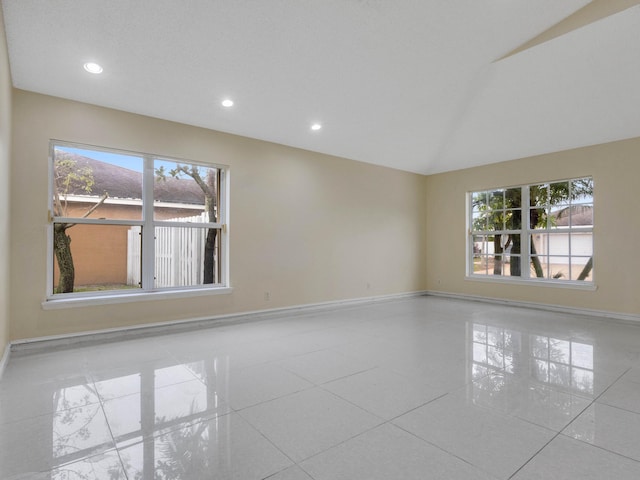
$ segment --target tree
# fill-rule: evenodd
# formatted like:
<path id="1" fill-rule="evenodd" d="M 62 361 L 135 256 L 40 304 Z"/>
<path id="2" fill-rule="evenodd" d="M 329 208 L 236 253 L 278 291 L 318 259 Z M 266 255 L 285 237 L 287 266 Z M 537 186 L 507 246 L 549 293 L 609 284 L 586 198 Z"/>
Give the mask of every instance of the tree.
<path id="1" fill-rule="evenodd" d="M 188 176 L 199 186 L 203 193 L 205 198 L 205 211 L 208 217 L 208 222 L 217 222 L 217 195 L 219 191 L 219 178 L 217 169 L 213 168 L 205 168 L 206 171 L 203 179 L 200 167 L 193 165 L 176 164 L 176 167 L 167 172 L 163 165 L 156 169 L 156 181 L 165 181 L 167 173 L 173 178 L 179 179 L 184 175 Z M 206 235 L 203 266 L 204 271 L 203 280 L 203 284 L 212 284 L 215 280 L 215 250 L 217 235 L 217 229 L 213 228 L 209 228 Z"/>
<path id="2" fill-rule="evenodd" d="M 54 217 L 69 217 L 68 195 L 79 191 L 90 195 L 94 182 L 93 172 L 89 166 L 80 167 L 75 160 L 56 151 L 54 163 L 54 180 L 53 213 Z M 68 293 L 74 291 L 75 271 L 71 248 L 71 237 L 67 234 L 67 230 L 73 227 L 75 223 L 53 223 L 53 247 L 60 274 L 57 287 L 55 293 Z M 98 208 L 109 197 L 106 192 L 99 198 L 98 202 L 81 215 L 80 218 L 86 218 Z"/>
<path id="3" fill-rule="evenodd" d="M 560 182 L 529 186 L 529 225 L 533 228 L 543 228 L 570 214 L 571 206 L 552 212 L 552 208 L 581 199 L 593 197 L 593 182 L 591 178 L 583 178 L 566 182 Z M 472 200 L 472 208 L 485 215 L 474 216 L 473 229 L 479 231 L 519 230 L 524 227 L 522 221 L 521 189 L 517 187 L 479 193 Z M 510 276 L 521 276 L 520 257 L 521 251 L 521 235 L 515 235 L 504 235 L 495 233 L 493 237 L 494 249 L 494 275 L 502 275 L 502 256 L 510 247 Z M 529 248 L 531 253 L 531 265 L 536 276 L 540 278 L 544 277 L 544 271 L 538 257 L 533 237 L 531 237 Z M 585 280 L 591 272 L 593 265 L 592 256 L 576 279 Z"/>

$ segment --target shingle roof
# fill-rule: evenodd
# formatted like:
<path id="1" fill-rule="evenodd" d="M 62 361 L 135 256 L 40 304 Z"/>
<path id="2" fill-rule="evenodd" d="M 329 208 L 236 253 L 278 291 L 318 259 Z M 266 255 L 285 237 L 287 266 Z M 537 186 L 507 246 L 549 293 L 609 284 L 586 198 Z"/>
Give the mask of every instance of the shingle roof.
<path id="1" fill-rule="evenodd" d="M 109 163 L 67 152 L 56 150 L 56 159 L 71 160 L 75 162 L 78 169 L 88 167 L 92 172 L 94 183 L 89 194 L 78 186 L 67 193 L 74 195 L 93 195 L 100 196 L 107 192 L 110 198 L 128 199 L 133 198 L 138 199 L 142 198 L 142 173 Z M 191 204 L 204 205 L 204 194 L 196 182 L 190 179 L 167 177 L 166 179 L 156 182 L 154 186 L 154 194 L 155 200 L 170 203 Z"/>
<path id="2" fill-rule="evenodd" d="M 568 226 L 571 217 L 571 226 L 589 226 L 593 225 L 593 207 L 590 205 L 573 205 L 571 206 L 560 210 L 553 215 L 555 218 L 555 225 L 560 226 Z"/>

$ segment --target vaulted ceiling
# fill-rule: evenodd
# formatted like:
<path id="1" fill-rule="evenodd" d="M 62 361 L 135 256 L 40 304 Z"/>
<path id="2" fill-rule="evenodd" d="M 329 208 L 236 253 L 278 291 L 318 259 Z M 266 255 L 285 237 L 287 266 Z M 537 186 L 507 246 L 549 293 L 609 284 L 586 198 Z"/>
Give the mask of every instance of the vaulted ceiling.
<path id="1" fill-rule="evenodd" d="M 640 136 L 640 0 L 189 0 L 2 0 L 13 84 L 17 88 L 232 133 L 414 172 L 429 174 L 605 142 Z M 82 69 L 85 62 L 98 62 L 104 69 L 101 75 L 91 75 Z M 228 97 L 236 103 L 227 109 L 219 103 Z M 322 124 L 321 130 L 311 131 L 312 122 Z"/>

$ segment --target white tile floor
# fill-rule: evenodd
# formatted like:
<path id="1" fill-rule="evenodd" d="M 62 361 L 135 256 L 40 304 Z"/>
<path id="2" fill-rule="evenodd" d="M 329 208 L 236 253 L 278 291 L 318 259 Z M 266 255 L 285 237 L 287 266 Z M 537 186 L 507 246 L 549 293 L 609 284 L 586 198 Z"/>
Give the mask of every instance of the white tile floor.
<path id="1" fill-rule="evenodd" d="M 431 297 L 415 298 L 194 331 L 43 353 L 13 355 L 0 383 L 0 478 L 49 480 L 114 479 L 362 480 L 389 479 L 640 479 L 640 325 L 626 325 L 608 320 Z"/>

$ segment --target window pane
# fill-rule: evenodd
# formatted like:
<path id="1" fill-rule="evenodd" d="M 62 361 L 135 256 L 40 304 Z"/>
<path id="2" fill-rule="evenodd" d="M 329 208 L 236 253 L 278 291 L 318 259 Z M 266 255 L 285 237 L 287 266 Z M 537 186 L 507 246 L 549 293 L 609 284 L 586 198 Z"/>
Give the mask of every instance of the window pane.
<path id="1" fill-rule="evenodd" d="M 589 204 L 582 205 L 574 205 L 571 210 L 571 226 L 576 227 L 593 226 L 593 205 Z"/>
<path id="2" fill-rule="evenodd" d="M 154 220 L 183 221 L 191 223 L 217 222 L 220 189 L 219 184 L 219 172 L 217 168 L 189 164 L 185 164 L 167 160 L 154 160 L 154 167 L 155 176 L 154 185 Z"/>
<path id="3" fill-rule="evenodd" d="M 558 228 L 562 228 L 566 229 L 570 224 L 570 217 L 571 207 L 568 205 L 556 205 L 551 208 L 548 225 L 548 227 L 554 229 Z"/>
<path id="4" fill-rule="evenodd" d="M 491 209 L 499 209 L 504 208 L 504 190 L 500 189 L 501 190 L 496 190 L 489 193 L 489 205 Z"/>
<path id="5" fill-rule="evenodd" d="M 488 241 L 486 236 L 475 235 L 473 238 L 473 247 L 474 255 L 481 254 L 485 254 L 489 253 L 488 248 Z"/>
<path id="6" fill-rule="evenodd" d="M 478 255 L 474 257 L 474 263 L 473 267 L 474 271 L 474 274 L 486 275 L 488 271 L 488 255 Z"/>
<path id="7" fill-rule="evenodd" d="M 512 276 L 517 277 L 521 276 L 520 269 L 521 271 L 520 264 L 521 260 L 520 256 L 512 255 L 504 255 L 503 258 L 503 263 L 502 276 Z"/>
<path id="8" fill-rule="evenodd" d="M 516 235 L 498 234 L 499 235 L 481 236 L 474 236 L 474 273 L 479 274 L 502 276 L 520 276 L 520 266 L 519 245 L 520 235 Z M 514 252 L 515 247 L 518 251 Z"/>
<path id="9" fill-rule="evenodd" d="M 545 208 L 531 208 L 530 211 L 530 227 L 533 229 L 547 229 L 548 219 L 549 216 Z"/>
<path id="10" fill-rule="evenodd" d="M 504 252 L 508 254 L 521 254 L 521 235 L 517 234 L 511 234 L 505 237 L 508 237 L 504 240 L 503 238 Z"/>
<path id="11" fill-rule="evenodd" d="M 66 224 L 54 223 L 54 293 L 63 293 L 110 290 L 135 289 L 140 288 L 140 258 L 141 246 L 140 227 L 117 225 L 88 225 L 78 224 L 65 229 Z"/>
<path id="12" fill-rule="evenodd" d="M 505 228 L 508 230 L 520 230 L 522 226 L 522 214 L 521 210 L 506 210 L 504 214 L 505 218 Z"/>
<path id="13" fill-rule="evenodd" d="M 569 255 L 569 233 L 561 233 L 557 234 L 548 234 L 548 254 L 558 256 L 560 255 L 567 256 Z"/>
<path id="14" fill-rule="evenodd" d="M 143 158 L 135 156 L 60 146 L 54 146 L 54 183 L 53 202 L 54 216 L 80 218 L 84 217 L 93 218 L 138 220 L 142 219 L 142 176 Z"/>
<path id="15" fill-rule="evenodd" d="M 570 260 L 568 256 L 550 256 L 548 261 L 549 263 L 549 274 L 550 278 L 558 280 L 571 280 L 570 271 Z"/>
<path id="16" fill-rule="evenodd" d="M 521 187 L 515 188 L 505 189 L 505 208 L 521 208 Z"/>
<path id="17" fill-rule="evenodd" d="M 531 261 L 534 272 L 533 273 L 536 278 L 542 278 L 546 279 L 550 278 L 549 271 L 548 257 L 544 256 L 532 256 Z"/>
<path id="18" fill-rule="evenodd" d="M 593 236 L 592 232 L 576 232 L 571 234 L 571 246 L 573 255 L 582 256 L 589 256 L 589 257 L 593 255 Z"/>
<path id="19" fill-rule="evenodd" d="M 544 234 L 537 233 L 531 235 L 530 253 L 533 255 L 546 255 L 548 252 L 548 235 Z"/>
<path id="20" fill-rule="evenodd" d="M 594 186 L 593 179 L 589 177 L 586 178 L 571 180 L 571 195 L 572 203 L 593 203 L 593 194 Z"/>
<path id="21" fill-rule="evenodd" d="M 220 229 L 213 229 L 193 227 L 157 227 L 155 231 L 155 255 L 154 286 L 158 288 L 189 286 L 221 283 L 220 270 Z"/>
<path id="22" fill-rule="evenodd" d="M 549 186 L 549 204 L 554 205 L 565 204 L 569 202 L 570 195 L 569 188 L 569 182 L 559 182 L 555 183 L 551 183 Z"/>
<path id="23" fill-rule="evenodd" d="M 538 185 L 533 185 L 529 187 L 530 193 L 530 205 L 538 207 L 545 207 L 549 202 L 549 186 L 546 184 L 542 184 Z"/>
<path id="24" fill-rule="evenodd" d="M 487 197 L 487 192 L 472 192 L 472 208 L 474 212 L 485 211 L 488 204 Z"/>
<path id="25" fill-rule="evenodd" d="M 503 220 L 503 211 L 494 211 L 489 213 L 487 219 L 487 230 L 491 231 L 502 230 L 504 229 Z"/>
<path id="26" fill-rule="evenodd" d="M 473 212 L 473 219 L 472 230 L 475 231 L 485 231 L 486 229 L 486 217 L 484 213 L 477 212 Z"/>
<path id="27" fill-rule="evenodd" d="M 593 281 L 593 262 L 592 257 L 577 257 L 575 256 L 571 258 L 571 274 L 573 280 L 578 280 Z"/>
<path id="28" fill-rule="evenodd" d="M 532 278 L 548 278 L 548 266 L 546 261 L 546 257 L 542 257 L 534 255 L 531 258 L 531 262 L 530 269 Z"/>

